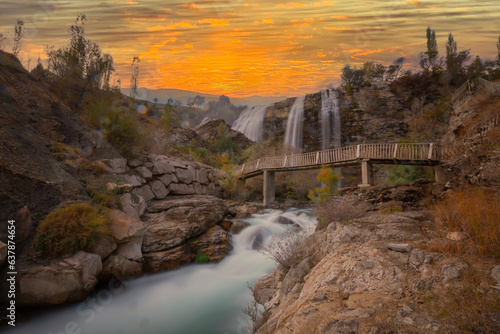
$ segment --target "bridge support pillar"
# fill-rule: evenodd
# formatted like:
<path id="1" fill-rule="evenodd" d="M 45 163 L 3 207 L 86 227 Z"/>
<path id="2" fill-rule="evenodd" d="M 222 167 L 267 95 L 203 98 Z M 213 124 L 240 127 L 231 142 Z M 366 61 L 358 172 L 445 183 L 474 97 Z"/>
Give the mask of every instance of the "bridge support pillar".
<path id="1" fill-rule="evenodd" d="M 436 184 L 445 184 L 447 181 L 444 173 L 441 166 L 439 165 L 435 166 L 433 166 L 433 169 L 435 177 Z"/>
<path id="2" fill-rule="evenodd" d="M 364 159 L 361 161 L 362 179 L 362 183 L 357 186 L 362 187 L 367 187 L 371 186 L 373 181 L 373 177 L 372 166 L 368 159 Z"/>
<path id="3" fill-rule="evenodd" d="M 274 171 L 264 170 L 263 192 L 263 203 L 264 207 L 266 207 L 275 202 L 275 173 Z"/>

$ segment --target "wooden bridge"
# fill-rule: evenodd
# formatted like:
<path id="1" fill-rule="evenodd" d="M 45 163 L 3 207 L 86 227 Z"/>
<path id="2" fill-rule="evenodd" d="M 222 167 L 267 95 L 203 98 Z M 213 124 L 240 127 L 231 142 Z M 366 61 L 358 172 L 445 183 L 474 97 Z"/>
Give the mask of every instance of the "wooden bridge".
<path id="1" fill-rule="evenodd" d="M 275 172 L 281 172 L 314 169 L 325 167 L 337 167 L 361 164 L 362 173 L 362 182 L 359 186 L 363 187 L 372 185 L 372 164 L 381 164 L 419 165 L 434 166 L 439 165 L 441 152 L 437 144 L 433 143 L 395 143 L 391 144 L 363 144 L 332 149 L 321 151 L 258 159 L 242 165 L 236 169 L 240 179 L 247 179 L 264 173 L 264 205 L 266 206 L 275 201 Z"/>

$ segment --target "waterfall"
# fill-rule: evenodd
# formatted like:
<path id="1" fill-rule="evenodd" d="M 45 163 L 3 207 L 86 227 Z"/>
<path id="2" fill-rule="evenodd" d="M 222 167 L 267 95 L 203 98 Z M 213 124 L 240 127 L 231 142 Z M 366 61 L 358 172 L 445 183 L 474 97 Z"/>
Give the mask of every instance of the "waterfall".
<path id="1" fill-rule="evenodd" d="M 261 106 L 247 107 L 241 114 L 237 120 L 232 124 L 232 129 L 241 132 L 248 138 L 258 143 L 263 141 L 263 125 L 265 114 L 268 108 L 268 105 L 263 105 Z"/>
<path id="2" fill-rule="evenodd" d="M 328 89 L 321 92 L 322 101 L 321 118 L 322 142 L 322 149 L 325 150 L 330 148 L 330 142 L 332 131 L 333 128 L 334 146 L 336 148 L 341 147 L 341 135 L 340 114 L 340 110 L 338 100 L 338 93 L 333 89 Z"/>
<path id="3" fill-rule="evenodd" d="M 304 108 L 305 96 L 297 97 L 294 103 L 291 108 L 287 121 L 284 143 L 285 150 L 292 148 L 294 152 L 302 149 L 303 122 L 304 120 Z"/>

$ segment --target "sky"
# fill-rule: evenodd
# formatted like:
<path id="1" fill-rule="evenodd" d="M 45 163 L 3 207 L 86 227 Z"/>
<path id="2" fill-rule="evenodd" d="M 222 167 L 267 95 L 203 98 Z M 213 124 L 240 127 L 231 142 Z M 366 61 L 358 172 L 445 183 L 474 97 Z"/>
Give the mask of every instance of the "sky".
<path id="1" fill-rule="evenodd" d="M 494 59 L 497 54 L 496 44 L 500 34 L 500 0 L 471 0 L 333 1 L 207 0 L 189 1 L 145 0 L 0 0 L 0 33 L 7 37 L 5 51 L 10 51 L 11 37 L 17 19 L 23 19 L 27 28 L 20 56 L 25 67 L 31 57 L 30 67 L 34 66 L 38 57 L 45 58 L 45 46 L 61 47 L 68 43 L 68 28 L 80 13 L 87 15 L 86 36 L 113 56 L 116 70 L 112 80 L 121 79 L 122 87 L 128 87 L 130 83 L 132 57 L 139 55 L 140 61 L 139 86 L 153 89 L 174 88 L 213 94 L 240 97 L 255 95 L 266 96 L 296 96 L 315 92 L 326 87 L 339 85 L 341 68 L 347 63 L 358 67 L 368 60 L 388 65 L 397 57 L 406 57 L 406 69 L 418 65 L 418 53 L 425 51 L 426 45 L 425 31 L 428 26 L 436 30 L 440 55 L 445 55 L 445 44 L 448 33 L 453 33 L 459 49 L 470 49 L 472 56 L 478 54 L 484 59 Z"/>

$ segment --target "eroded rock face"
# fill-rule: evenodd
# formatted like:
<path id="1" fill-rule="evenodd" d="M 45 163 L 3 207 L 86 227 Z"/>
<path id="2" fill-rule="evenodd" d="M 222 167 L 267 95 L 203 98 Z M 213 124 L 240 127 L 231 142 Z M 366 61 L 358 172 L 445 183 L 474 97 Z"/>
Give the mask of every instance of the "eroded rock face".
<path id="1" fill-rule="evenodd" d="M 99 277 L 99 281 L 104 282 L 108 282 L 114 279 L 119 279 L 119 280 L 131 278 L 139 277 L 143 275 L 142 264 L 134 261 L 129 260 L 121 256 L 117 255 L 112 255 L 105 260 L 103 264 L 103 269 Z"/>
<path id="2" fill-rule="evenodd" d="M 279 270 L 258 280 L 255 286 L 255 297 L 257 302 L 263 305 L 270 317 L 256 333 L 364 333 L 377 332 L 373 325 L 375 318 L 390 314 L 392 323 L 399 328 L 411 328 L 421 332 L 438 333 L 444 329 L 437 320 L 430 315 L 427 308 L 416 302 L 412 302 L 407 297 L 419 291 L 437 291 L 452 284 L 459 284 L 469 266 L 461 259 L 444 259 L 442 255 L 409 246 L 424 241 L 427 237 L 422 228 L 426 222 L 426 214 L 408 212 L 388 215 L 377 215 L 353 220 L 350 224 L 333 223 L 325 230 L 313 234 L 302 250 L 302 259 L 287 272 Z"/>
<path id="3" fill-rule="evenodd" d="M 188 264 L 195 260 L 196 255 L 192 253 L 187 245 L 182 245 L 165 251 L 149 253 L 144 255 L 144 270 L 148 272 L 154 273 L 167 270 L 171 270 L 179 267 L 182 265 Z"/>
<path id="4" fill-rule="evenodd" d="M 110 233 L 117 245 L 117 247 L 113 254 L 122 256 L 130 260 L 139 261 L 142 259 L 142 249 L 143 237 L 147 226 L 141 221 L 118 210 L 109 210 L 110 222 Z"/>
<path id="5" fill-rule="evenodd" d="M 27 306 L 35 306 L 54 305 L 82 300 L 86 298 L 98 281 L 97 278 L 102 270 L 102 265 L 100 255 L 86 253 L 81 251 L 72 256 L 46 266 L 34 266 L 23 272 L 19 273 L 18 281 L 19 289 L 18 300 L 20 304 Z"/>

